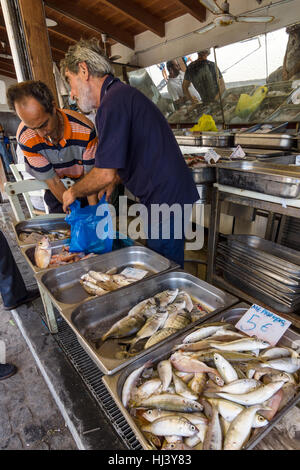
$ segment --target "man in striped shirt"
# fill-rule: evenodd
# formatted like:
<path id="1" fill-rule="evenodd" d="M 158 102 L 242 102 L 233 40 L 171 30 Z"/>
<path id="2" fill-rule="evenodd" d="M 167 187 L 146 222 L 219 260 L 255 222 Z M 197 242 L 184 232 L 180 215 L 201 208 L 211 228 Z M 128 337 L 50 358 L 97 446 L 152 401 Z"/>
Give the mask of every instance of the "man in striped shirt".
<path id="1" fill-rule="evenodd" d="M 62 212 L 63 193 L 67 190 L 60 179 L 67 177 L 77 181 L 93 168 L 98 141 L 93 124 L 84 115 L 74 111 L 58 109 L 55 104 L 53 94 L 43 82 L 37 81 L 27 81 L 10 87 L 7 93 L 9 107 L 14 110 L 22 121 L 17 132 L 17 141 L 24 154 L 27 171 L 38 180 L 46 182 L 51 191 L 46 191 L 45 200 L 49 207 L 50 212 Z M 93 194 L 87 197 L 89 204 L 96 204 L 98 200 L 97 195 Z"/>

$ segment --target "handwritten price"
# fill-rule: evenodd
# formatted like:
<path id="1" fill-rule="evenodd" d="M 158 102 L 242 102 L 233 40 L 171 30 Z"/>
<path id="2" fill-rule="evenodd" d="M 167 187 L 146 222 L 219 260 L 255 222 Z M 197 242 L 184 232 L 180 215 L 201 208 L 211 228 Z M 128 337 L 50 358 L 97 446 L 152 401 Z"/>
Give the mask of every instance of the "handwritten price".
<path id="1" fill-rule="evenodd" d="M 250 336 L 255 336 L 268 342 L 274 346 L 279 340 L 291 324 L 291 322 L 268 310 L 255 304 L 243 315 L 243 316 L 236 325 L 236 328 Z"/>

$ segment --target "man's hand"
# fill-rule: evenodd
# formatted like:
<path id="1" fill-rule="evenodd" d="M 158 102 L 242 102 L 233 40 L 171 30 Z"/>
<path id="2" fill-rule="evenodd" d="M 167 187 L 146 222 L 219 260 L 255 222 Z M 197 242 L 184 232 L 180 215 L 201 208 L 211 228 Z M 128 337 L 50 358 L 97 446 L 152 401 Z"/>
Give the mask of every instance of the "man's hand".
<path id="1" fill-rule="evenodd" d="M 108 185 L 98 193 L 98 196 L 99 202 L 105 193 L 106 193 L 106 200 L 108 203 L 114 190 L 116 186 L 117 185 L 123 182 L 117 174 L 116 175 L 113 181 L 113 182 Z"/>
<path id="2" fill-rule="evenodd" d="M 106 193 L 106 201 L 109 202 L 111 196 L 114 190 L 117 183 L 113 182 L 107 186 L 98 193 L 98 197 L 99 201 L 100 201 L 105 193 Z"/>
<path id="3" fill-rule="evenodd" d="M 76 199 L 76 198 L 73 192 L 73 188 L 72 187 L 63 193 L 63 211 L 67 213 L 68 208 Z"/>

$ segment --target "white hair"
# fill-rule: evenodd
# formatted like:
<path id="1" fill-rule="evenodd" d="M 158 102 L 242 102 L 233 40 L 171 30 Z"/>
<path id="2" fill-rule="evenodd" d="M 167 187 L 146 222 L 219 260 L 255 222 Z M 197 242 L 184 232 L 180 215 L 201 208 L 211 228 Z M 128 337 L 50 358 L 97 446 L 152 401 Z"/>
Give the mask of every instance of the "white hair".
<path id="1" fill-rule="evenodd" d="M 65 75 L 66 69 L 73 73 L 78 74 L 79 70 L 79 63 L 85 62 L 91 75 L 98 77 L 102 77 L 108 74 L 113 74 L 114 70 L 109 60 L 104 53 L 100 45 L 98 40 L 96 38 L 89 40 L 84 40 L 82 39 L 74 45 L 69 47 L 68 51 L 60 64 L 62 74 Z"/>

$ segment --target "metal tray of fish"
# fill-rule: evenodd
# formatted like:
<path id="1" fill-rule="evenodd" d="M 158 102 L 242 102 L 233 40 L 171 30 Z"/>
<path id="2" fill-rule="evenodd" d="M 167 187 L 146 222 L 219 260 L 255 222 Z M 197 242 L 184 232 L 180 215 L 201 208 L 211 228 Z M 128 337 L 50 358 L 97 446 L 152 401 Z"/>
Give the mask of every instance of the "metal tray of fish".
<path id="1" fill-rule="evenodd" d="M 300 167 L 296 166 L 292 168 L 287 165 L 270 164 L 259 162 L 234 162 L 217 164 L 217 179 L 218 183 L 247 190 L 259 192 L 265 194 L 286 198 L 298 198 L 300 194 Z"/>
<path id="2" fill-rule="evenodd" d="M 177 335 L 182 331 L 187 331 L 203 317 L 215 311 L 223 310 L 238 302 L 237 298 L 183 271 L 173 271 L 168 273 L 164 273 L 151 278 L 126 288 L 126 296 L 124 291 L 115 291 L 110 295 L 96 298 L 82 304 L 75 309 L 66 310 L 61 314 L 75 332 L 82 345 L 104 374 L 113 374 L 130 363 Z M 185 327 L 146 349 L 144 347 L 146 341 L 142 341 L 141 346 L 133 356 L 126 353 L 126 345 L 130 337 L 120 339 L 109 338 L 104 341 L 100 338 L 108 332 L 115 323 L 126 317 L 129 311 L 141 302 L 163 291 L 168 291 L 172 292 L 177 289 L 186 291 L 195 305 L 200 305 L 203 310 L 197 317 L 198 319 Z M 143 322 L 138 329 L 142 327 L 145 322 Z M 131 338 L 136 337 L 132 334 Z"/>
<path id="3" fill-rule="evenodd" d="M 125 381 L 130 374 L 148 362 L 154 365 L 161 361 L 169 358 L 175 345 L 179 343 L 186 335 L 186 331 L 175 338 L 169 340 L 169 342 L 160 346 L 154 351 L 150 352 L 125 368 L 112 376 L 105 376 L 101 379 L 109 392 L 140 443 L 145 450 L 156 450 L 155 446 L 151 445 L 142 431 L 134 420 L 132 415 L 124 406 L 122 402 L 122 392 Z M 300 392 L 296 392 L 293 398 L 291 398 L 283 408 L 270 420 L 268 425 L 256 430 L 256 434 L 247 442 L 243 449 L 248 450 L 252 450 L 271 430 L 286 413 L 300 401 Z M 203 325 L 206 323 L 223 321 L 235 325 L 251 306 L 246 303 L 240 303 L 220 313 L 212 314 L 205 318 L 196 326 Z M 300 338 L 300 332 L 292 326 L 284 333 L 277 346 L 283 346 L 296 349 L 299 348 Z M 194 329 L 189 331 L 190 334 Z"/>
<path id="4" fill-rule="evenodd" d="M 35 258 L 35 245 L 33 246 L 26 247 L 21 247 L 21 251 L 34 273 L 44 272 L 53 269 L 58 269 L 51 265 L 47 268 L 40 268 L 36 265 Z M 66 240 L 61 240 L 54 242 L 50 242 L 50 244 L 52 255 L 55 255 L 61 253 L 63 249 L 63 247 L 69 245 L 71 239 L 64 239 Z M 138 243 L 133 241 L 132 240 L 130 244 L 126 238 L 126 240 L 120 239 L 113 240 L 112 252 L 129 246 L 142 246 Z M 101 255 L 95 255 L 98 256 L 103 256 Z"/>
<path id="5" fill-rule="evenodd" d="M 102 272 L 106 272 L 115 268 L 118 274 L 128 267 L 132 267 L 148 271 L 147 279 L 162 272 L 171 271 L 180 268 L 177 264 L 149 249 L 141 246 L 133 246 L 124 248 L 110 253 L 80 261 L 76 263 L 45 272 L 34 274 L 37 280 L 49 295 L 53 302 L 60 312 L 71 306 L 75 307 L 82 302 L 92 298 L 84 289 L 80 283 L 81 276 L 89 272 L 90 270 Z M 121 288 L 126 290 L 127 286 Z M 112 295 L 110 293 L 105 295 Z"/>
<path id="6" fill-rule="evenodd" d="M 13 227 L 15 232 L 17 241 L 19 246 L 22 247 L 29 246 L 34 244 L 34 242 L 30 243 L 21 241 L 19 237 L 22 232 L 41 232 L 42 235 L 47 235 L 50 233 L 58 233 L 58 236 L 63 236 L 62 240 L 68 238 L 71 234 L 64 236 L 64 232 L 70 230 L 70 225 L 65 221 L 63 217 L 59 218 L 45 218 L 40 219 L 36 218 L 20 222 L 15 223 Z"/>
<path id="7" fill-rule="evenodd" d="M 247 252 L 253 254 L 256 258 L 269 260 L 268 262 L 288 272 L 297 276 L 300 276 L 300 252 L 284 246 L 253 235 L 227 235 L 226 237 L 228 245 L 242 249 Z"/>
<path id="8" fill-rule="evenodd" d="M 294 136 L 287 134 L 280 134 L 258 133 L 236 133 L 234 141 L 235 145 L 240 145 L 244 147 L 250 147 L 272 149 L 290 149 L 294 144 Z"/>

